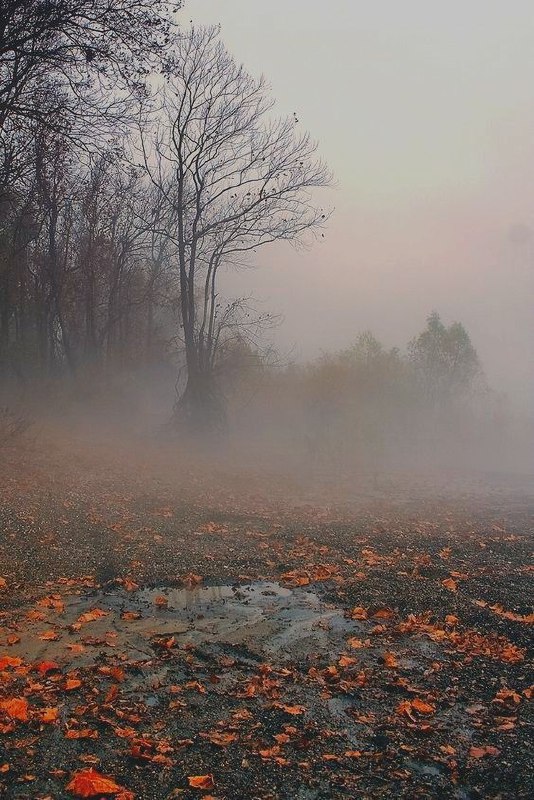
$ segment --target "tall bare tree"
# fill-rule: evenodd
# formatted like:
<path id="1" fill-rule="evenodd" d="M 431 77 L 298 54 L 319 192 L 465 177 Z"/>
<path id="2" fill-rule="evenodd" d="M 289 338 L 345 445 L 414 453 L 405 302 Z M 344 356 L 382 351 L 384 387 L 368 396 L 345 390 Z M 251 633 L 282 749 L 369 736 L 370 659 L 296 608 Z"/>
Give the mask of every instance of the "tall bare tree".
<path id="1" fill-rule="evenodd" d="M 44 114 L 38 96 L 44 85 L 62 89 L 71 97 L 70 112 L 88 111 L 87 104 L 95 101 L 95 90 L 99 106 L 95 111 L 100 114 L 104 105 L 103 92 L 112 107 L 117 99 L 109 93 L 118 89 L 131 90 L 159 62 L 172 30 L 171 11 L 179 8 L 180 2 L 169 3 L 164 0 L 0 0 L 0 130 L 9 119 L 37 119 L 49 125 L 54 125 L 54 115 Z"/>
<path id="2" fill-rule="evenodd" d="M 326 218 L 324 210 L 313 205 L 312 190 L 329 184 L 330 172 L 316 156 L 316 146 L 307 133 L 299 133 L 294 119 L 275 119 L 271 113 L 273 104 L 263 79 L 255 80 L 231 56 L 220 41 L 218 28 L 193 28 L 177 42 L 174 62 L 168 69 L 160 107 L 152 110 L 152 118 L 141 125 L 144 162 L 148 174 L 174 215 L 172 235 L 176 245 L 187 375 L 185 390 L 177 406 L 177 417 L 186 419 L 193 428 L 206 429 L 220 424 L 224 413 L 214 374 L 215 349 L 221 344 L 218 320 L 218 282 L 221 266 L 244 263 L 260 247 L 281 240 L 297 242 L 308 232 L 318 228 Z"/>

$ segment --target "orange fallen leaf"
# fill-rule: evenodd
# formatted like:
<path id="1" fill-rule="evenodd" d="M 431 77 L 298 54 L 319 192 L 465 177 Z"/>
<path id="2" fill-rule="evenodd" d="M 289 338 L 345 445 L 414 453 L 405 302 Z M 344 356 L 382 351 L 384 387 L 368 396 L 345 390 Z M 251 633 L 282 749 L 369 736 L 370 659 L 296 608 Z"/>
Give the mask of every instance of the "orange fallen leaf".
<path id="1" fill-rule="evenodd" d="M 298 705 L 287 705 L 276 701 L 273 705 L 291 715 L 300 715 L 305 713 L 306 709 L 304 706 Z"/>
<path id="2" fill-rule="evenodd" d="M 40 717 L 41 722 L 46 723 L 52 723 L 58 720 L 59 714 L 59 709 L 56 707 L 47 707 L 42 710 Z"/>
<path id="3" fill-rule="evenodd" d="M 341 655 L 339 659 L 338 663 L 340 667 L 346 667 L 351 666 L 357 663 L 357 659 L 345 655 Z"/>
<path id="4" fill-rule="evenodd" d="M 71 729 L 67 730 L 65 734 L 65 738 L 73 740 L 84 739 L 90 738 L 94 739 L 98 738 L 98 731 L 93 729 L 85 728 L 80 729 Z"/>
<path id="5" fill-rule="evenodd" d="M 453 592 L 457 592 L 458 585 L 456 581 L 451 578 L 447 578 L 443 580 L 442 579 L 441 583 L 444 587 Z"/>
<path id="6" fill-rule="evenodd" d="M 0 701 L 0 710 L 3 710 L 10 718 L 25 722 L 29 720 L 29 712 L 28 714 L 29 706 L 28 702 L 25 698 L 18 697 Z"/>
<path id="7" fill-rule="evenodd" d="M 80 625 L 85 624 L 91 622 L 108 615 L 108 612 L 101 610 L 103 609 L 95 608 L 89 611 L 84 613 L 79 617 L 74 625 Z"/>
<path id="8" fill-rule="evenodd" d="M 46 631 L 41 634 L 39 634 L 39 639 L 43 641 L 55 641 L 59 639 L 59 635 L 56 631 L 50 630 L 51 631 Z"/>
<path id="9" fill-rule="evenodd" d="M 496 747 L 489 745 L 484 746 L 479 746 L 481 747 L 474 746 L 470 748 L 469 755 L 474 758 L 479 759 L 485 756 L 489 755 L 496 756 L 500 754 L 500 750 Z"/>
<path id="10" fill-rule="evenodd" d="M 422 714 L 433 714 L 436 710 L 435 706 L 420 699 L 416 697 L 411 702 L 412 707 L 417 711 Z"/>
<path id="11" fill-rule="evenodd" d="M 513 612 L 505 610 L 500 604 L 495 604 L 489 607 L 491 611 L 500 616 L 504 618 L 508 619 L 512 621 L 519 622 L 527 624 L 534 624 L 534 613 L 527 614 L 523 615 Z"/>
<path id="12" fill-rule="evenodd" d="M 64 603 L 59 595 L 52 595 L 39 599 L 37 603 L 39 606 L 55 610 L 61 613 L 64 611 Z"/>
<path id="13" fill-rule="evenodd" d="M 44 661 L 39 663 L 36 667 L 37 671 L 43 675 L 44 675 L 51 671 L 59 670 L 59 666 L 57 662 L 51 661 Z"/>
<path id="14" fill-rule="evenodd" d="M 64 689 L 67 691 L 71 691 L 81 687 L 82 683 L 81 680 L 74 678 L 69 678 L 71 679 L 67 679 L 64 685 Z"/>
<path id="15" fill-rule="evenodd" d="M 15 657 L 5 656 L 0 658 L 0 670 L 4 670 L 8 667 L 17 667 L 21 666 L 23 662 L 21 658 Z"/>
<path id="16" fill-rule="evenodd" d="M 348 647 L 349 646 L 354 649 L 358 649 L 366 647 L 366 644 L 361 640 L 355 637 L 352 637 L 347 640 Z"/>
<path id="17" fill-rule="evenodd" d="M 214 780 L 213 775 L 209 774 L 208 775 L 196 776 L 188 776 L 188 782 L 190 787 L 205 790 L 209 790 L 214 788 L 215 784 Z"/>
<path id="18" fill-rule="evenodd" d="M 282 574 L 281 578 L 286 582 L 290 583 L 294 586 L 305 586 L 310 584 L 310 578 L 307 574 L 297 570 L 293 570 Z"/>
<path id="19" fill-rule="evenodd" d="M 157 607 L 161 608 L 165 608 L 168 607 L 168 600 L 165 596 L 161 595 L 159 595 L 154 598 L 154 603 Z"/>
<path id="20" fill-rule="evenodd" d="M 237 735 L 232 733 L 226 732 L 213 731 L 206 734 L 202 734 L 200 735 L 207 739 L 213 744 L 223 747 L 233 743 L 238 739 Z"/>
<path id="21" fill-rule="evenodd" d="M 85 798 L 108 794 L 118 794 L 123 789 L 111 779 L 104 776 L 92 768 L 76 771 L 66 789 L 79 797 Z"/>
<path id="22" fill-rule="evenodd" d="M 397 668 L 399 665 L 396 657 L 394 653 L 387 651 L 383 654 L 383 661 L 385 666 L 389 668 Z"/>
<path id="23" fill-rule="evenodd" d="M 366 609 L 362 607 L 354 607 L 351 612 L 351 618 L 357 620 L 364 620 L 368 618 L 368 613 Z"/>
<path id="24" fill-rule="evenodd" d="M 373 619 L 389 619 L 394 616 L 394 611 L 389 608 L 383 608 L 379 609 L 372 614 Z"/>
<path id="25" fill-rule="evenodd" d="M 415 698 L 410 701 L 406 700 L 399 703 L 396 710 L 398 714 L 407 716 L 412 722 L 417 722 L 417 718 L 413 714 L 414 710 L 423 715 L 433 714 L 436 710 L 434 706 L 418 698 Z"/>
<path id="26" fill-rule="evenodd" d="M 286 744 L 290 742 L 290 736 L 286 733 L 281 733 L 280 734 L 276 734 L 272 737 L 277 741 L 278 744 Z"/>
<path id="27" fill-rule="evenodd" d="M 202 583 L 203 579 L 202 577 L 192 572 L 186 574 L 181 577 L 182 582 L 189 588 L 193 588 L 193 587 Z"/>

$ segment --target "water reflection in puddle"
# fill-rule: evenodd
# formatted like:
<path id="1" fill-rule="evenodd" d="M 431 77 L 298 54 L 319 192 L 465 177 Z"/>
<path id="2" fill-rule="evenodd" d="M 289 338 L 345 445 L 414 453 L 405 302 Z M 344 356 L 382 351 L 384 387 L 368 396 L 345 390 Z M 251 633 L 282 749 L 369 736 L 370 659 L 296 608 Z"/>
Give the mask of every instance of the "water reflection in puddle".
<path id="1" fill-rule="evenodd" d="M 241 585 L 224 585 L 201 586 L 190 589 L 160 586 L 127 592 L 122 588 L 66 598 L 63 612 L 48 608 L 45 621 L 24 623 L 24 634 L 10 652 L 30 660 L 77 661 L 80 665 L 94 662 L 99 654 L 113 653 L 127 659 L 152 657 L 154 640 L 163 637 L 174 637 L 176 645 L 214 643 L 245 648 L 254 656 L 283 659 L 297 659 L 313 652 L 331 653 L 334 658 L 343 648 L 346 635 L 360 632 L 363 624 L 345 618 L 341 609 L 323 603 L 315 593 L 301 588 L 291 589 L 274 582 L 265 581 Z M 82 617 L 97 607 L 103 614 L 82 624 L 77 631 L 72 628 Z M 49 628 L 57 634 L 56 640 L 44 640 L 40 637 Z"/>

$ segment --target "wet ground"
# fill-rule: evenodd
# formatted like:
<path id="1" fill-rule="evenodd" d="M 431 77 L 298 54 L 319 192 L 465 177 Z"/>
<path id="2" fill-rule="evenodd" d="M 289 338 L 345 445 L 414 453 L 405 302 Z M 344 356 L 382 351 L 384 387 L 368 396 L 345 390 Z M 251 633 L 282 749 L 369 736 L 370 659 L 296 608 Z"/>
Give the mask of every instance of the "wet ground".
<path id="1" fill-rule="evenodd" d="M 57 800 L 77 796 L 72 779 L 90 769 L 114 781 L 115 789 L 86 796 L 115 796 L 118 800 L 214 797 L 223 800 L 335 800 L 339 798 L 526 798 L 532 796 L 532 543 L 534 504 L 524 483 L 482 492 L 425 493 L 408 501 L 398 487 L 379 499 L 310 502 L 308 488 L 300 498 L 287 499 L 276 486 L 269 498 L 252 487 L 238 495 L 221 482 L 210 499 L 189 484 L 177 487 L 90 457 L 83 463 L 11 453 L 0 493 L 0 796 L 20 800 Z"/>

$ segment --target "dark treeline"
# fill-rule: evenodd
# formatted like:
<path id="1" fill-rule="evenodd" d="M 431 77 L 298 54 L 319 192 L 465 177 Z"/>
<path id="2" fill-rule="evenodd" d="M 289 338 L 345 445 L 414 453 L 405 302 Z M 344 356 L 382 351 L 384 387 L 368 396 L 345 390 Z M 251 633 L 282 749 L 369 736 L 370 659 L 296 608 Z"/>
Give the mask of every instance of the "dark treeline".
<path id="1" fill-rule="evenodd" d="M 117 0 L 107 4 L 33 1 L 8 5 L 0 58 L 1 91 L 0 234 L 0 369 L 3 380 L 24 384 L 49 376 L 96 377 L 171 358 L 185 366 L 175 417 L 195 428 L 221 428 L 226 414 L 217 374 L 231 346 L 241 347 L 268 318 L 253 316 L 245 300 L 222 299 L 218 281 L 224 268 L 245 264 L 258 248 L 278 240 L 295 241 L 322 224 L 328 215 L 312 204 L 311 190 L 329 183 L 328 171 L 315 155 L 316 147 L 307 134 L 299 132 L 294 119 L 277 119 L 264 80 L 254 80 L 227 52 L 215 28 L 179 30 L 171 22 L 166 4 L 151 0 L 132 4 Z"/>
<path id="2" fill-rule="evenodd" d="M 146 357 L 156 344 L 157 297 L 166 296 L 166 309 L 176 300 L 163 277 L 164 237 L 148 229 L 147 213 L 157 214 L 157 199 L 150 195 L 139 171 L 131 167 L 125 159 L 126 146 L 140 102 L 149 93 L 149 77 L 170 58 L 170 43 L 176 31 L 171 14 L 180 4 L 170 5 L 159 0 L 75 0 L 2 0 L 0 35 L 0 368 L 3 381 L 16 380 L 24 384 L 49 375 L 73 374 L 90 365 L 104 367 Z"/>
<path id="3" fill-rule="evenodd" d="M 73 157 L 69 142 L 47 132 L 34 139 L 28 180 L 5 198 L 2 210 L 3 226 L 1 245 L 3 263 L 0 293 L 0 353 L 3 375 L 11 373 L 23 382 L 51 374 L 73 373 L 87 368 L 118 369 L 163 356 L 162 322 L 175 314 L 178 304 L 176 282 L 169 264 L 168 236 L 147 225 L 147 213 L 155 220 L 158 212 L 158 199 L 135 170 L 130 168 L 111 152 L 90 159 L 85 169 Z"/>

